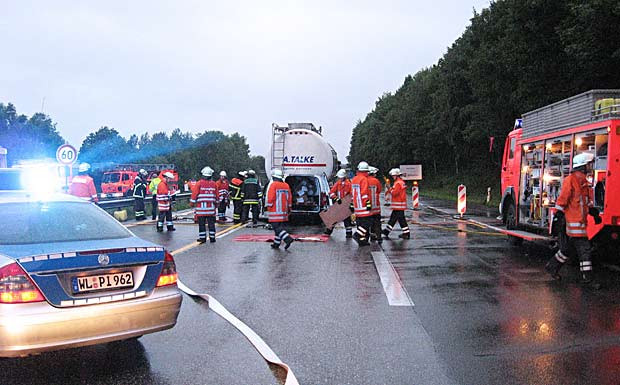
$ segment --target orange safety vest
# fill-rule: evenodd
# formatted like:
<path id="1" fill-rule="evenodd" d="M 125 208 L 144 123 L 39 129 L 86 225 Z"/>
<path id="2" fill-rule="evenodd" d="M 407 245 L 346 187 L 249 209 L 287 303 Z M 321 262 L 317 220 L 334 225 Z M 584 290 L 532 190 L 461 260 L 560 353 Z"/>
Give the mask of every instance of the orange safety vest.
<path id="1" fill-rule="evenodd" d="M 593 202 L 593 190 L 584 173 L 580 171 L 575 171 L 564 179 L 560 195 L 556 202 L 556 208 L 563 211 L 565 215 L 567 235 L 571 237 L 587 237 L 586 227 L 588 211 Z"/>
<path id="2" fill-rule="evenodd" d="M 73 178 L 71 184 L 69 188 L 69 194 L 90 201 L 98 202 L 97 193 L 94 184 L 93 180 L 90 176 L 86 175 L 78 175 Z"/>
<path id="3" fill-rule="evenodd" d="M 346 178 L 338 179 L 330 189 L 330 197 L 332 200 L 341 199 L 347 196 L 352 194 L 351 185 L 351 181 Z"/>
<path id="4" fill-rule="evenodd" d="M 158 205 L 158 210 L 161 212 L 165 212 L 170 210 L 171 206 L 171 200 L 170 191 L 167 184 L 165 180 L 162 180 L 157 187 L 157 197 L 156 197 Z"/>
<path id="5" fill-rule="evenodd" d="M 193 205 L 196 216 L 215 216 L 216 212 L 216 203 L 218 202 L 219 194 L 217 188 L 216 181 L 201 179 L 193 190 L 190 202 Z"/>
<path id="6" fill-rule="evenodd" d="M 394 182 L 393 186 L 390 188 L 389 192 L 391 195 L 391 207 L 393 211 L 403 211 L 407 209 L 406 187 L 405 183 L 401 178 L 397 178 Z"/>
<path id="7" fill-rule="evenodd" d="M 288 217 L 292 206 L 292 193 L 290 187 L 287 183 L 281 181 L 273 180 L 268 186 L 266 207 L 268 211 L 268 218 L 269 222 L 284 222 L 288 221 Z"/>
<path id="8" fill-rule="evenodd" d="M 371 208 L 370 213 L 373 215 L 381 214 L 380 195 L 382 186 L 380 182 L 377 178 L 373 176 L 369 176 L 368 178 L 371 203 Z"/>
<path id="9" fill-rule="evenodd" d="M 353 198 L 354 212 L 357 217 L 366 217 L 371 216 L 370 210 L 367 208 L 367 204 L 370 198 L 369 193 L 368 172 L 358 172 L 351 182 L 352 184 L 352 194 Z"/>

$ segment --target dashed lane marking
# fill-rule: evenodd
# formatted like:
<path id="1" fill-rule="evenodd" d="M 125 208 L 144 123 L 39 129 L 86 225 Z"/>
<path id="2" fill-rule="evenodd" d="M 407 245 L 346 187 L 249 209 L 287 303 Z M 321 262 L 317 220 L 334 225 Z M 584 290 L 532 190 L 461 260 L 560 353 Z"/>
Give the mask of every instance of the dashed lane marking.
<path id="1" fill-rule="evenodd" d="M 383 251 L 375 251 L 371 252 L 375 266 L 379 275 L 382 285 L 387 297 L 390 306 L 414 306 L 414 304 L 401 281 L 398 274 L 389 260 Z"/>

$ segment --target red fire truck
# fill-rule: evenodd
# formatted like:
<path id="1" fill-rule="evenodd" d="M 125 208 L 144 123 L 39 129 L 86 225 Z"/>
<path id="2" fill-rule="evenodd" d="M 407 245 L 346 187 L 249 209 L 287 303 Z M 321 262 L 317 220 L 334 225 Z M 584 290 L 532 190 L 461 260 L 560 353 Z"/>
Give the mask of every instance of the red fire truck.
<path id="1" fill-rule="evenodd" d="M 588 216 L 587 232 L 589 238 L 607 252 L 614 252 L 619 256 L 618 240 L 620 233 L 620 197 L 615 195 L 620 193 L 620 90 L 592 90 L 524 114 L 521 119 L 517 119 L 514 130 L 507 136 L 503 157 L 501 179 L 502 198 L 499 209 L 512 244 L 519 244 L 522 240 L 553 239 L 556 229 L 552 228 L 555 202 L 559 195 L 563 180 L 571 172 L 573 156 L 586 152 L 594 154 L 594 174 L 589 176 L 593 190 L 594 204 L 600 211 L 603 222 L 599 225 L 595 224 L 593 218 Z"/>
<path id="2" fill-rule="evenodd" d="M 115 197 L 127 195 L 131 190 L 133 186 L 133 182 L 140 169 L 145 169 L 148 173 L 147 181 L 150 182 L 151 179 L 168 171 L 172 173 L 175 177 L 170 184 L 170 188 L 174 191 L 178 191 L 178 175 L 173 164 L 115 164 L 97 167 L 97 169 L 104 171 L 101 178 L 101 187 L 102 197 Z"/>

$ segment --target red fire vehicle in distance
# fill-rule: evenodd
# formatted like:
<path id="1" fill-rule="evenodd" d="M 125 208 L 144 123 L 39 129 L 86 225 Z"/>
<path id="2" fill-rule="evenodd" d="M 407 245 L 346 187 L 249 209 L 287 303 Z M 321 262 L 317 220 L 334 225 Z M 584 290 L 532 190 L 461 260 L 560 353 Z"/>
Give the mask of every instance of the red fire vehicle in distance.
<path id="1" fill-rule="evenodd" d="M 147 182 L 150 182 L 151 179 L 168 171 L 172 173 L 175 177 L 170 184 L 170 188 L 174 191 L 178 191 L 178 175 L 173 164 L 114 164 L 98 167 L 103 173 L 101 177 L 101 189 L 102 197 L 115 197 L 124 196 L 130 194 L 133 187 L 133 182 L 140 169 L 145 169 L 148 173 Z"/>
<path id="2" fill-rule="evenodd" d="M 571 172 L 573 156 L 586 152 L 594 155 L 594 173 L 588 177 L 593 188 L 594 204 L 601 212 L 602 223 L 598 225 L 588 215 L 587 234 L 604 252 L 611 252 L 620 257 L 618 250 L 620 230 L 620 181 L 620 90 L 592 90 L 524 114 L 522 119 L 517 119 L 514 130 L 507 136 L 503 156 L 501 178 L 502 199 L 500 205 L 500 213 L 512 243 L 517 244 L 523 240 L 552 239 L 558 230 L 552 228 L 555 202 L 559 195 L 564 178 Z"/>

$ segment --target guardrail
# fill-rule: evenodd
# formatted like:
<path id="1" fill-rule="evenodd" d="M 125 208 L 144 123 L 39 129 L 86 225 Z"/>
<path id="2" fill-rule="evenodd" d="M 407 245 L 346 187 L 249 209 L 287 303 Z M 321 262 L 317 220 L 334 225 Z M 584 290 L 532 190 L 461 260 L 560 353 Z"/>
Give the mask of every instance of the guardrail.
<path id="1" fill-rule="evenodd" d="M 127 198 L 111 200 L 105 200 L 98 202 L 98 206 L 104 209 L 119 209 L 127 207 L 133 207 L 134 203 L 134 199 L 132 196 Z M 182 201 L 189 200 L 191 196 L 191 193 L 181 193 L 176 195 L 176 202 Z M 151 203 L 151 196 L 147 196 L 145 199 L 145 203 Z"/>

